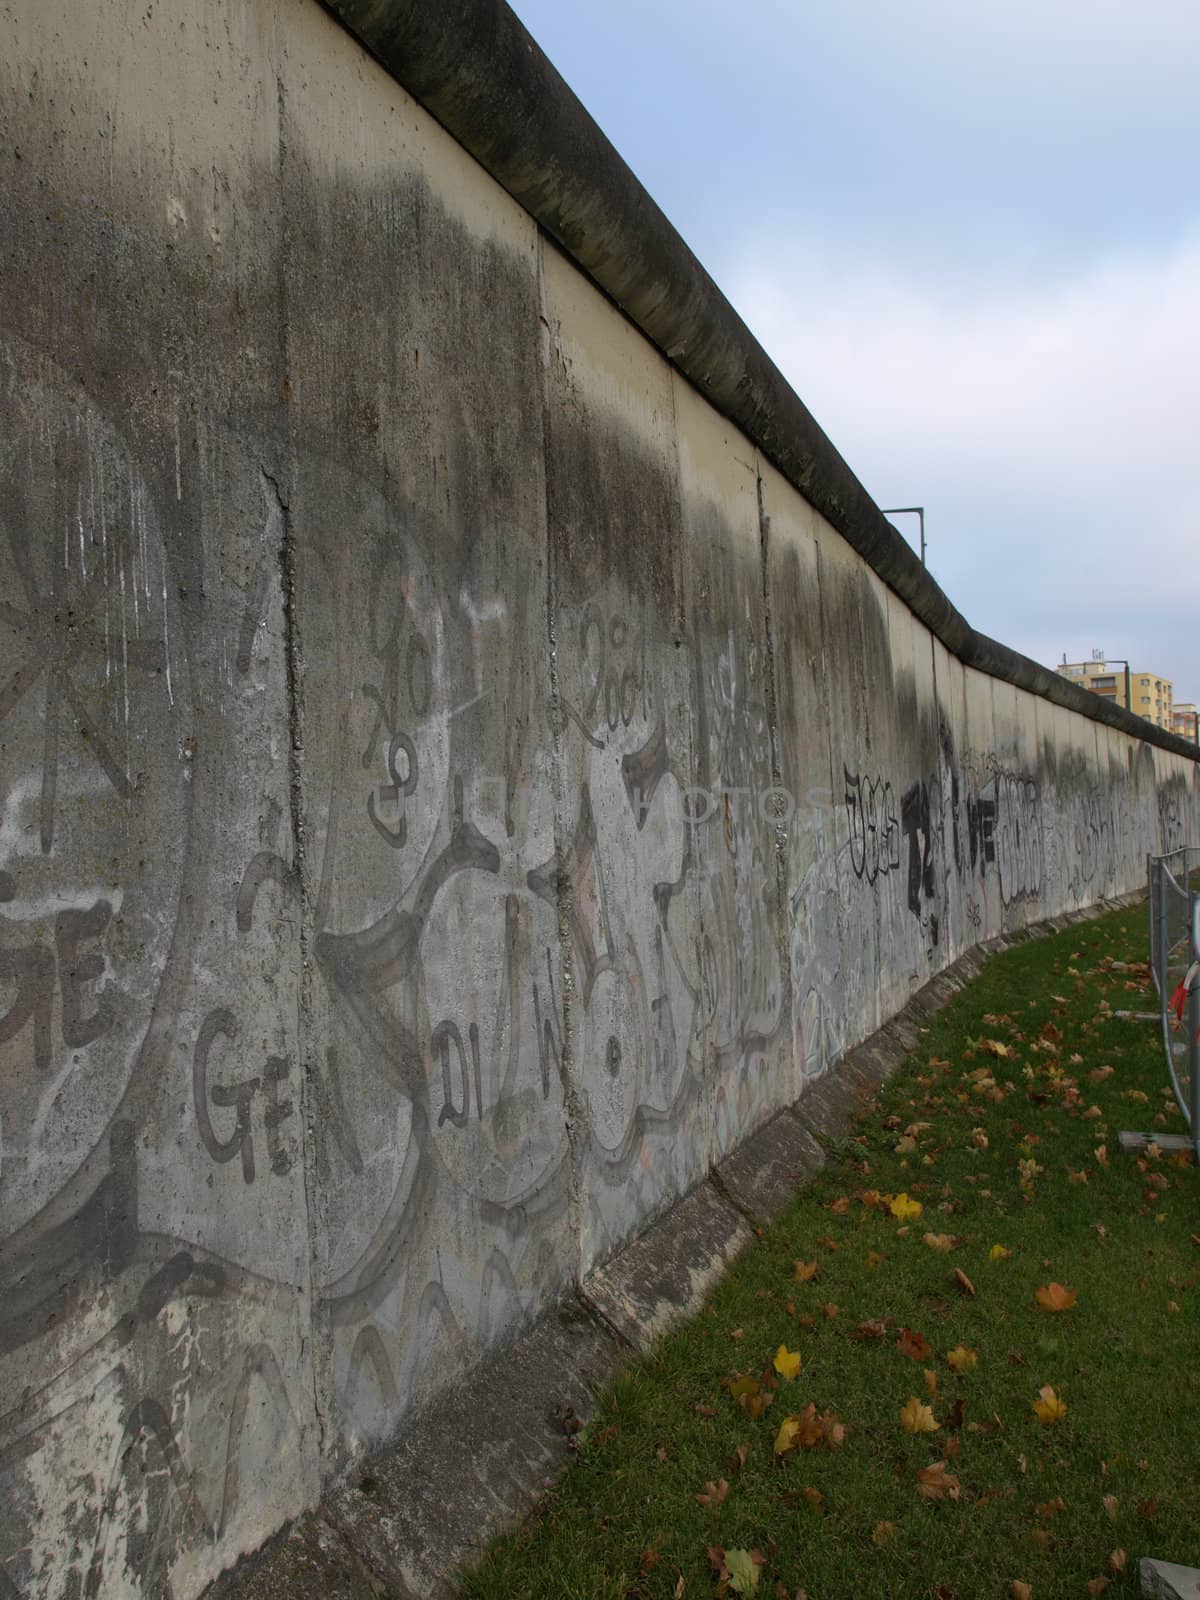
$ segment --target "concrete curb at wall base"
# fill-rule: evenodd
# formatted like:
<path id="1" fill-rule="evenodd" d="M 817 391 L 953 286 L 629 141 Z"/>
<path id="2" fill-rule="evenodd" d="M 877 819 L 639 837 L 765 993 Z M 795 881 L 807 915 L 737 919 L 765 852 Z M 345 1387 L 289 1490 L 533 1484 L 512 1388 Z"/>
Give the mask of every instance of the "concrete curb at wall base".
<path id="1" fill-rule="evenodd" d="M 586 1279 L 579 1290 L 492 1361 L 474 1369 L 463 1385 L 420 1412 L 388 1447 L 356 1462 L 348 1477 L 327 1492 L 320 1508 L 297 1520 L 209 1587 L 205 1600 L 382 1600 L 451 1600 L 454 1574 L 479 1556 L 493 1536 L 527 1516 L 571 1457 L 574 1437 L 594 1413 L 597 1396 L 632 1350 L 645 1352 L 677 1323 L 696 1313 L 728 1264 L 826 1163 L 820 1140 L 845 1136 L 885 1082 L 919 1044 L 923 1025 L 976 977 L 991 954 L 1145 900 L 1140 892 L 1003 935 L 971 950 L 920 989 L 898 1014 L 807 1088 L 795 1105 L 776 1114 L 665 1215 Z M 1200 1588 L 1160 1586 L 1193 1570 L 1143 1560 L 1143 1593 L 1200 1600 Z M 1160 1588 L 1146 1588 L 1149 1568 Z"/>
<path id="2" fill-rule="evenodd" d="M 1139 1572 L 1142 1595 L 1154 1600 L 1200 1600 L 1200 1568 L 1188 1567 L 1143 1556 L 1140 1564 Z"/>

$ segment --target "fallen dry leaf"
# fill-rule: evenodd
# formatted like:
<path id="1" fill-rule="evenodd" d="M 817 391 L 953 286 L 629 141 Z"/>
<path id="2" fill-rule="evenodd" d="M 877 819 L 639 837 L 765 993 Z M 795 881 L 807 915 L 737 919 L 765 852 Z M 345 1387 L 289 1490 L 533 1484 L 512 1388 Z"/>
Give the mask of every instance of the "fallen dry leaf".
<path id="1" fill-rule="evenodd" d="M 727 1549 L 724 1554 L 724 1566 L 730 1590 L 736 1594 L 747 1595 L 752 1593 L 757 1589 L 761 1569 L 765 1559 L 760 1552 L 741 1549 Z"/>
<path id="2" fill-rule="evenodd" d="M 947 1353 L 946 1359 L 949 1365 L 956 1374 L 963 1375 L 976 1369 L 978 1361 L 978 1354 L 976 1350 L 967 1348 L 960 1344 Z"/>
<path id="3" fill-rule="evenodd" d="M 1020 1580 L 1012 1580 L 1010 1587 L 1010 1594 L 1013 1600 L 1032 1600 L 1033 1591 L 1029 1584 Z"/>
<path id="4" fill-rule="evenodd" d="M 960 1290 L 970 1297 L 974 1297 L 976 1293 L 973 1283 L 961 1268 L 955 1268 L 953 1281 Z"/>
<path id="5" fill-rule="evenodd" d="M 877 1546 L 882 1547 L 895 1537 L 897 1530 L 896 1523 L 889 1521 L 881 1521 L 876 1524 L 872 1534 L 872 1540 Z"/>
<path id="6" fill-rule="evenodd" d="M 1107 1564 L 1114 1575 L 1118 1575 L 1124 1571 L 1127 1563 L 1127 1554 L 1125 1550 L 1118 1547 L 1110 1553 Z"/>
<path id="7" fill-rule="evenodd" d="M 727 1497 L 729 1492 L 729 1485 L 726 1479 L 722 1478 L 714 1482 L 710 1480 L 704 1485 L 704 1492 L 695 1494 L 696 1502 L 705 1507 L 713 1507 L 721 1505 Z"/>
<path id="8" fill-rule="evenodd" d="M 944 1461 L 938 1461 L 927 1467 L 918 1470 L 916 1476 L 918 1491 L 923 1497 L 935 1500 L 949 1499 L 958 1500 L 961 1493 L 961 1483 L 957 1476 L 949 1472 Z"/>
<path id="9" fill-rule="evenodd" d="M 1033 1403 L 1033 1410 L 1039 1421 L 1046 1425 L 1060 1420 L 1066 1415 L 1067 1406 L 1056 1394 L 1054 1388 L 1048 1385 L 1042 1387 L 1039 1392 L 1039 1399 Z"/>
<path id="10" fill-rule="evenodd" d="M 1111 1579 L 1104 1576 L 1098 1576 L 1088 1581 L 1086 1586 L 1090 1596 L 1095 1597 L 1099 1596 L 1109 1586 Z"/>
<path id="11" fill-rule="evenodd" d="M 939 1426 L 929 1405 L 920 1401 L 917 1397 L 911 1397 L 899 1413 L 900 1421 L 907 1432 L 914 1435 L 938 1431 Z"/>
<path id="12" fill-rule="evenodd" d="M 802 1282 L 810 1281 L 818 1274 L 819 1266 L 818 1261 L 806 1262 L 796 1260 L 793 1264 L 792 1277 L 795 1281 Z"/>
<path id="13" fill-rule="evenodd" d="M 1066 1503 L 1060 1495 L 1053 1499 L 1039 1504 L 1035 1508 L 1035 1513 L 1039 1518 L 1049 1519 L 1066 1509 Z"/>
<path id="14" fill-rule="evenodd" d="M 896 1346 L 900 1353 L 910 1360 L 923 1362 L 931 1354 L 931 1346 L 922 1334 L 904 1326 L 901 1330 Z"/>
<path id="15" fill-rule="evenodd" d="M 1076 1304 L 1078 1291 L 1066 1288 L 1055 1281 L 1040 1287 L 1035 1291 L 1035 1299 L 1039 1307 L 1047 1312 L 1058 1313 L 1071 1309 Z"/>
<path id="16" fill-rule="evenodd" d="M 930 1248 L 942 1252 L 948 1252 L 952 1250 L 957 1242 L 955 1236 L 940 1233 L 926 1232 L 923 1236 L 923 1242 Z"/>
<path id="17" fill-rule="evenodd" d="M 1115 1521 L 1118 1515 L 1119 1501 L 1117 1496 L 1112 1494 L 1108 1494 L 1103 1497 L 1103 1504 L 1109 1519 Z"/>
<path id="18" fill-rule="evenodd" d="M 886 1336 L 887 1330 L 887 1321 L 883 1318 L 873 1318 L 859 1324 L 849 1337 L 861 1340 L 880 1339 Z"/>
<path id="19" fill-rule="evenodd" d="M 938 1375 L 935 1369 L 924 1369 L 923 1374 L 924 1382 L 931 1399 L 936 1399 L 938 1386 Z"/>
<path id="20" fill-rule="evenodd" d="M 774 1368 L 782 1377 L 790 1381 L 797 1377 L 802 1367 L 802 1356 L 797 1352 L 790 1352 L 784 1344 L 780 1344 L 773 1361 Z"/>
<path id="21" fill-rule="evenodd" d="M 1011 1258 L 1012 1251 L 998 1243 L 995 1243 L 991 1248 L 989 1252 L 989 1260 L 994 1262 Z"/>
<path id="22" fill-rule="evenodd" d="M 889 1210 L 892 1216 L 903 1222 L 915 1221 L 922 1213 L 923 1207 L 921 1202 L 910 1199 L 907 1192 L 902 1192 L 893 1198 L 889 1206 Z"/>

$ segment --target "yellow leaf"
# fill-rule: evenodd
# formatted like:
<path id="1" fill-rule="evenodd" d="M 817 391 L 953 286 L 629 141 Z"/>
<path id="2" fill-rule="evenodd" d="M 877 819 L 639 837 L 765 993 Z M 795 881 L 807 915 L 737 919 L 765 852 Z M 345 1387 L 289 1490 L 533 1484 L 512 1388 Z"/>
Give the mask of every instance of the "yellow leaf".
<path id="1" fill-rule="evenodd" d="M 1002 1260 L 1009 1259 L 1012 1252 L 1001 1244 L 997 1243 L 991 1247 L 989 1254 L 989 1261 L 996 1262 Z"/>
<path id="2" fill-rule="evenodd" d="M 955 1241 L 953 1236 L 947 1234 L 927 1232 L 923 1236 L 923 1242 L 930 1248 L 942 1252 L 948 1252 L 953 1248 Z"/>
<path id="3" fill-rule="evenodd" d="M 783 1455 L 796 1448 L 801 1425 L 801 1418 L 793 1415 L 788 1415 L 783 1419 L 777 1432 L 774 1444 L 774 1452 L 776 1456 Z"/>
<path id="4" fill-rule="evenodd" d="M 961 1375 L 976 1369 L 978 1358 L 977 1351 L 960 1344 L 947 1353 L 947 1362 L 956 1374 Z"/>
<path id="5" fill-rule="evenodd" d="M 894 1147 L 894 1154 L 903 1156 L 916 1153 L 918 1146 L 916 1140 L 910 1136 L 902 1136 L 897 1142 Z"/>
<path id="6" fill-rule="evenodd" d="M 1054 1389 L 1048 1385 L 1042 1387 L 1039 1392 L 1040 1398 L 1034 1402 L 1032 1408 L 1039 1421 L 1046 1425 L 1060 1420 L 1067 1413 L 1067 1406 L 1056 1394 Z"/>
<path id="7" fill-rule="evenodd" d="M 930 1369 L 923 1369 L 923 1376 L 926 1387 L 931 1399 L 937 1399 L 938 1376 L 936 1370 Z"/>
<path id="8" fill-rule="evenodd" d="M 937 1431 L 939 1426 L 929 1405 L 921 1402 L 917 1397 L 911 1397 L 899 1414 L 901 1422 L 907 1432 L 915 1435 Z"/>
<path id="9" fill-rule="evenodd" d="M 1039 1287 L 1035 1292 L 1035 1298 L 1039 1307 L 1048 1312 L 1059 1313 L 1070 1309 L 1075 1305 L 1078 1292 L 1051 1281 L 1049 1285 Z"/>
<path id="10" fill-rule="evenodd" d="M 923 1207 L 921 1202 L 910 1199 L 907 1192 L 902 1192 L 892 1199 L 889 1209 L 893 1217 L 904 1222 L 915 1220 L 922 1214 Z"/>
<path id="11" fill-rule="evenodd" d="M 804 1282 L 811 1281 L 816 1275 L 818 1271 L 818 1264 L 815 1260 L 811 1262 L 795 1261 L 793 1265 L 793 1271 L 792 1276 L 795 1281 Z"/>
<path id="12" fill-rule="evenodd" d="M 981 1046 L 991 1054 L 1000 1058 L 1006 1058 L 1011 1054 L 1008 1046 L 1002 1042 L 994 1039 L 984 1039 Z"/>
<path id="13" fill-rule="evenodd" d="M 785 1344 L 781 1344 L 776 1353 L 773 1363 L 775 1370 L 783 1377 L 788 1380 L 794 1380 L 801 1369 L 802 1363 L 801 1355 L 796 1352 L 789 1352 Z"/>

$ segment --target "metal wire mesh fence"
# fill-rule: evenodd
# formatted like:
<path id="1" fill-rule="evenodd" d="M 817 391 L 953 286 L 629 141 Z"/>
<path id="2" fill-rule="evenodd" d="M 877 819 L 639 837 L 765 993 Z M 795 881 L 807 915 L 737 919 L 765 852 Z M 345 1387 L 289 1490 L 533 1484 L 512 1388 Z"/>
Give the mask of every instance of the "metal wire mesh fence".
<path id="1" fill-rule="evenodd" d="M 1147 857 L 1150 936 L 1150 963 L 1158 995 L 1161 1035 L 1172 1089 L 1186 1121 L 1198 1165 L 1200 1161 L 1200 847 L 1183 847 L 1167 854 Z"/>

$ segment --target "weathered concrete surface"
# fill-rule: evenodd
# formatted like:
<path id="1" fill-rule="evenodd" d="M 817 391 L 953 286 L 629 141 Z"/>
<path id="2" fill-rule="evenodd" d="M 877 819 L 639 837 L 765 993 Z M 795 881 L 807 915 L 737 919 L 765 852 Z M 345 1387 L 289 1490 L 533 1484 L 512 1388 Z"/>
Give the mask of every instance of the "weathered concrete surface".
<path id="1" fill-rule="evenodd" d="M 313 0 L 227 0 L 162 7 L 103 0 L 83 9 L 8 0 L 0 87 L 0 989 L 0 1583 L 22 1595 L 192 1595 L 531 1328 L 581 1282 L 611 1283 L 614 1318 L 662 1317 L 759 1214 L 775 1204 L 792 1160 L 785 1112 L 809 1085 L 797 1122 L 840 1131 L 920 1024 L 863 1043 L 960 956 L 1136 887 L 1144 853 L 1200 830 L 1196 764 L 956 656 L 742 431 L 711 407 L 490 176 Z M 722 1224 L 662 1275 L 624 1284 L 618 1253 L 688 1192 Z"/>
<path id="2" fill-rule="evenodd" d="M 392 1591 L 408 1600 L 424 1600 L 450 1592 L 448 1580 L 453 1571 L 477 1554 L 499 1527 L 523 1514 L 566 1462 L 574 1437 L 593 1412 L 595 1391 L 614 1373 L 619 1353 L 611 1339 L 570 1302 L 559 1312 L 544 1319 L 531 1334 L 441 1397 L 437 1406 L 404 1431 L 397 1446 L 357 1465 L 348 1480 L 329 1497 L 328 1513 L 373 1573 L 383 1574 Z"/>
<path id="3" fill-rule="evenodd" d="M 710 1182 L 698 1186 L 653 1227 L 585 1280 L 580 1291 L 604 1322 L 632 1347 L 647 1350 L 674 1324 L 699 1310 L 706 1295 L 728 1265 L 753 1237 L 747 1222 Z"/>
<path id="4" fill-rule="evenodd" d="M 789 1111 L 780 1113 L 746 1140 L 721 1163 L 716 1172 L 716 1180 L 728 1199 L 754 1223 L 768 1222 L 782 1209 L 798 1188 L 813 1177 L 825 1164 L 825 1153 L 812 1135 Z"/>
<path id="5" fill-rule="evenodd" d="M 1200 1600 L 1200 1569 L 1180 1565 L 1144 1556 L 1139 1563 L 1139 1573 L 1142 1595 L 1152 1600 Z"/>

